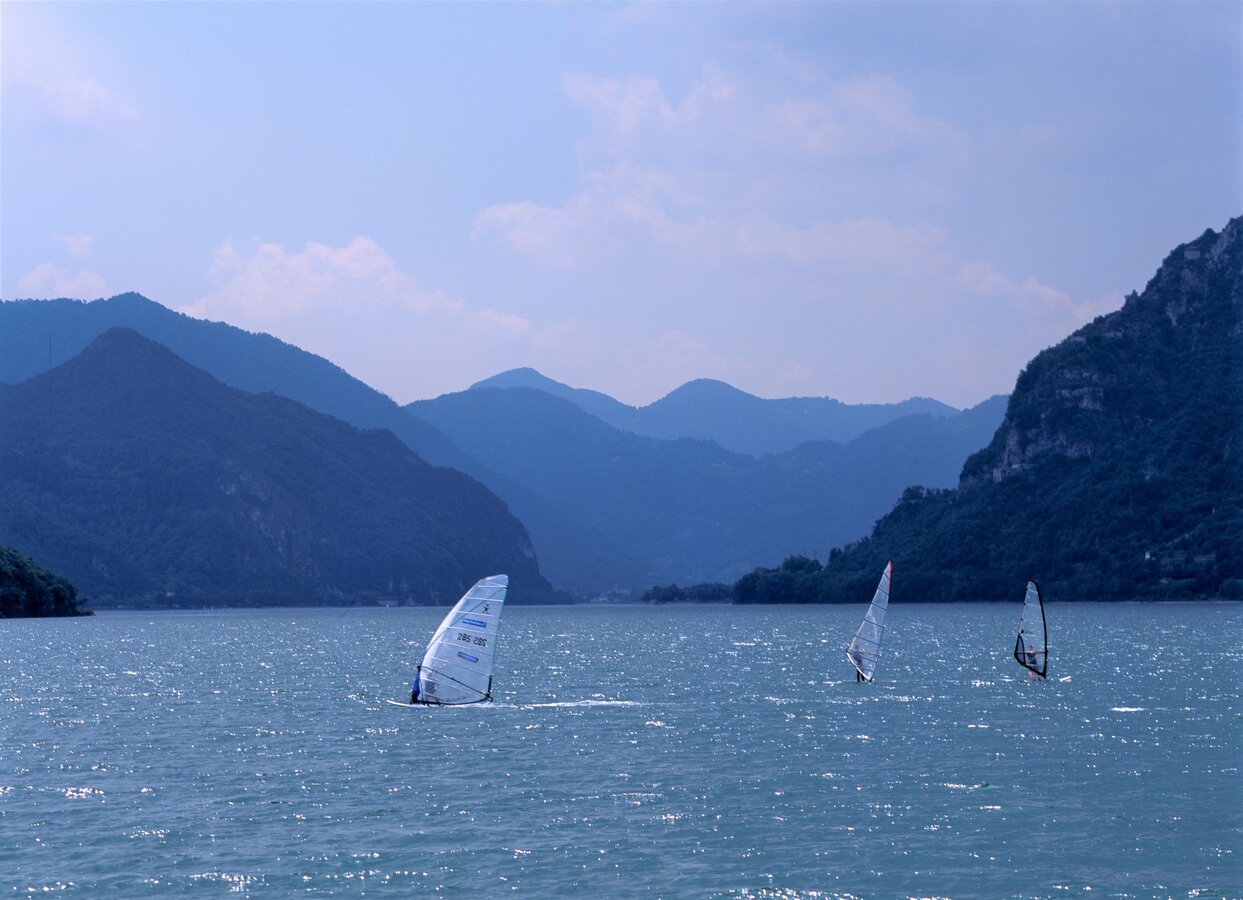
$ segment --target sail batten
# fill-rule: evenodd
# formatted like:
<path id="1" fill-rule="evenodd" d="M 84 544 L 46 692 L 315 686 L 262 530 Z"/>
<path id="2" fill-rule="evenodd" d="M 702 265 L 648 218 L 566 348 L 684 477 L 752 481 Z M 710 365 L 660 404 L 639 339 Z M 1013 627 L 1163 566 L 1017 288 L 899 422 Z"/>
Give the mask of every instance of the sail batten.
<path id="1" fill-rule="evenodd" d="M 499 622 L 508 586 L 507 575 L 497 575 L 481 579 L 460 599 L 445 617 L 433 637 L 419 666 L 411 701 L 433 705 L 457 705 L 481 702 L 491 699 L 492 674 Z"/>
<path id="2" fill-rule="evenodd" d="M 884 634 L 884 623 L 889 596 L 893 563 L 889 562 L 884 569 L 870 605 L 846 651 L 847 658 L 863 680 L 871 681 L 876 670 Z"/>
<path id="3" fill-rule="evenodd" d="M 1014 649 L 1014 657 L 1020 665 L 1042 678 L 1046 677 L 1048 657 L 1047 626 L 1043 606 L 1043 602 L 1038 583 L 1030 579 L 1027 583 L 1025 598 Z"/>

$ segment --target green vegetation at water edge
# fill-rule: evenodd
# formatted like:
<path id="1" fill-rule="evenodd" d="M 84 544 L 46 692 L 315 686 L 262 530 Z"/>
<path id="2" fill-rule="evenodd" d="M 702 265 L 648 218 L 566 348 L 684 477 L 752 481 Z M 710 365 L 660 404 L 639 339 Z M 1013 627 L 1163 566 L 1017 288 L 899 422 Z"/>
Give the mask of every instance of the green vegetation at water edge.
<path id="1" fill-rule="evenodd" d="M 6 618 L 92 615 L 91 611 L 85 607 L 74 585 L 64 578 L 54 574 L 10 547 L 0 545 L 0 617 Z"/>

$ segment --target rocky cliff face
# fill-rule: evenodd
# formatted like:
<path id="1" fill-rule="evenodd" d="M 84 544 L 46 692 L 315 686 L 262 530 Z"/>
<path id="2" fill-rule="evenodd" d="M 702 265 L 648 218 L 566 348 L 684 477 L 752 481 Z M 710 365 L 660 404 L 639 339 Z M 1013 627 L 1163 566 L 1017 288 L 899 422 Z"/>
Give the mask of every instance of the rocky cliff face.
<path id="1" fill-rule="evenodd" d="M 1002 424 L 987 448 L 967 460 L 957 490 L 910 489 L 867 538 L 836 553 L 814 581 L 813 599 L 839 600 L 864 595 L 889 559 L 904 597 L 921 601 L 994 600 L 1017 596 L 1025 579 L 1034 578 L 1058 601 L 1243 598 L 1243 265 L 1242 218 L 1173 250 L 1141 293 L 1130 296 L 1121 310 L 1100 318 L 1033 359 L 1018 380 Z"/>
<path id="2" fill-rule="evenodd" d="M 1239 358 L 1243 353 L 1243 278 L 1243 219 L 1234 219 L 1220 232 L 1208 230 L 1198 240 L 1178 246 L 1167 258 L 1141 294 L 1131 294 L 1122 309 L 1095 320 L 1058 345 L 1039 354 L 1020 375 L 1005 418 L 990 445 L 965 463 L 960 484 L 964 489 L 986 482 L 998 483 L 1046 460 L 1091 458 L 1111 453 L 1120 441 L 1139 440 L 1175 413 L 1206 357 L 1220 358 L 1239 386 Z M 1237 455 L 1237 440 L 1226 448 Z M 1243 403 L 1235 389 L 1234 402 Z"/>

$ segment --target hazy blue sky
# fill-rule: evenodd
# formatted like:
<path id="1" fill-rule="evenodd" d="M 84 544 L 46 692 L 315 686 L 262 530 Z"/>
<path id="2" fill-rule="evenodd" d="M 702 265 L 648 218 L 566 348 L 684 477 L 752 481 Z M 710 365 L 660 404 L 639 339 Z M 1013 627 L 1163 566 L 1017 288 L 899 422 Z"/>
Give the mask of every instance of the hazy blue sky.
<path id="1" fill-rule="evenodd" d="M 1027 359 L 1143 286 L 1172 246 L 1243 213 L 1243 4 L 1236 2 L 493 4 L 4 3 L 0 8 L 0 293 L 4 297 L 107 296 L 134 289 L 169 307 L 277 336 L 324 356 L 401 402 L 445 393 L 507 368 L 530 365 L 557 379 L 643 404 L 694 377 L 715 377 L 762 396 L 826 395 L 857 403 L 929 395 L 961 407 L 1009 389 Z"/>

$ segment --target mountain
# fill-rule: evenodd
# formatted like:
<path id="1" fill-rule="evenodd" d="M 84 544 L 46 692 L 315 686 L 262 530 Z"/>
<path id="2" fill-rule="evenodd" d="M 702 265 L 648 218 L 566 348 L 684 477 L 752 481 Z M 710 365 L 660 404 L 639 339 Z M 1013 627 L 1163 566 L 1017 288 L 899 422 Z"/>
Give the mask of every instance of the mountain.
<path id="1" fill-rule="evenodd" d="M 522 461 L 503 451 L 510 436 L 497 428 L 464 428 L 450 437 L 426 418 L 427 406 L 415 415 L 325 360 L 268 336 L 181 315 L 136 294 L 87 303 L 70 300 L 0 302 L 0 381 L 14 383 L 44 371 L 75 354 L 110 327 L 127 325 L 228 385 L 252 392 L 274 392 L 361 428 L 386 428 L 427 461 L 459 469 L 495 491 L 529 530 L 544 575 L 560 586 L 585 591 L 650 584 L 653 579 L 733 578 L 795 546 L 809 553 L 861 536 L 910 482 L 942 486 L 954 484 L 963 459 L 986 442 L 1001 415 L 984 431 L 963 430 L 971 415 L 940 415 L 950 408 L 927 400 L 936 416 L 910 418 L 936 433 L 883 445 L 868 458 L 820 439 L 804 452 L 793 449 L 810 436 L 854 434 L 859 428 L 793 430 L 757 417 L 739 417 L 735 432 L 784 436 L 780 441 L 748 449 L 765 450 L 775 447 L 794 455 L 756 466 L 745 458 L 736 464 L 753 471 L 744 490 L 757 499 L 749 505 L 730 495 L 704 499 L 713 486 L 710 479 L 697 475 L 690 480 L 694 501 L 730 536 L 724 547 L 713 547 L 715 531 L 695 534 L 696 515 L 679 508 L 666 515 L 669 492 L 651 491 L 650 509 L 637 513 L 626 496 L 618 515 L 630 524 L 619 533 L 611 530 L 616 518 L 602 513 L 591 490 L 582 497 L 525 477 Z M 626 419 L 675 408 L 662 402 L 638 411 L 596 392 L 566 387 L 527 368 L 496 376 L 488 381 L 534 388 L 563 399 L 621 431 L 641 435 L 642 421 Z M 852 415 L 862 409 L 823 399 L 767 401 L 723 387 L 722 396 L 762 410 L 842 408 Z M 670 454 L 667 447 L 654 453 L 651 464 L 668 483 L 690 458 L 657 462 Z M 920 409 L 919 401 L 875 407 L 878 425 L 894 420 L 900 409 Z M 602 455 L 580 461 L 605 476 L 613 457 Z M 762 533 L 745 526 L 754 511 L 775 521 Z M 673 393 L 683 400 L 718 382 L 697 382 Z M 573 440 L 578 424 L 560 431 L 549 425 L 550 440 Z M 511 425 L 518 433 L 532 425 L 517 418 Z M 858 474 L 866 469 L 878 481 L 871 485 Z M 664 424 L 662 433 L 691 430 Z M 791 507 L 788 515 L 777 506 L 777 496 Z M 696 425 L 702 433 L 728 438 Z"/>
<path id="2" fill-rule="evenodd" d="M 429 424 L 326 360 L 268 335 L 251 333 L 229 325 L 196 319 L 173 311 L 136 293 L 90 302 L 71 300 L 24 300 L 0 302 L 0 382 L 14 384 L 73 357 L 110 327 L 127 327 L 171 349 L 178 356 L 227 385 L 252 393 L 273 392 L 360 428 L 386 428 L 428 462 L 457 469 L 504 492 L 511 509 L 537 537 L 536 548 L 550 577 L 561 582 L 566 560 L 571 569 L 589 568 L 607 583 L 634 581 L 641 565 L 607 549 L 607 542 L 500 472 L 491 471 Z M 549 557 L 539 546 L 545 540 L 552 541 L 556 551 Z"/>
<path id="3" fill-rule="evenodd" d="M 102 300 L 21 300 L 0 302 L 0 383 L 15 384 L 69 360 L 111 327 L 127 327 L 166 347 L 189 364 L 206 371 L 225 384 L 252 393 L 271 392 L 299 402 L 311 408 L 361 428 L 387 428 L 430 463 L 464 468 L 462 451 L 431 426 L 404 412 L 393 400 L 356 379 L 327 360 L 265 334 L 252 333 L 223 323 L 205 321 L 177 313 L 134 292 Z"/>
<path id="4" fill-rule="evenodd" d="M 824 570 L 793 557 L 780 569 L 755 571 L 734 585 L 735 598 L 744 601 L 835 600 L 857 602 L 869 595 L 886 560 L 894 560 L 894 598 L 923 601 L 1020 599 L 1025 579 L 1039 579 L 1045 597 L 1054 601 L 1243 598 L 1243 219 L 1233 219 L 1220 233 L 1210 230 L 1169 254 L 1141 294 L 1131 294 L 1120 311 L 1101 317 L 1034 358 L 1019 376 L 1003 421 L 989 445 L 966 461 L 956 490 L 909 489 L 869 537 L 833 554 Z"/>
<path id="5" fill-rule="evenodd" d="M 222 384 L 165 348 L 128 329 L 110 329 L 67 363 L 15 386 L 0 386 L 0 542 L 20 548 L 74 581 L 97 605 L 198 606 L 353 602 L 450 603 L 483 574 L 509 573 L 515 600 L 551 600 L 525 529 L 486 488 L 458 471 L 430 466 L 388 431 L 363 431 L 275 394 L 251 394 Z"/>
<path id="6" fill-rule="evenodd" d="M 906 416 L 924 414 L 935 416 L 955 415 L 958 410 L 928 398 L 916 398 L 892 404 L 849 405 L 830 398 L 788 398 L 769 400 L 758 398 L 719 381 L 701 379 L 688 383 L 640 411 L 640 433 L 656 437 L 690 437 L 712 440 L 731 450 L 754 455 L 783 452 L 809 441 L 831 441 L 847 443 L 869 430 Z"/>
<path id="7" fill-rule="evenodd" d="M 579 565 L 555 539 L 528 521 L 548 572 L 556 566 L 558 584 L 580 590 L 635 586 L 656 581 L 731 580 L 794 544 L 810 553 L 862 535 L 912 481 L 936 485 L 954 484 L 964 459 L 985 443 L 1002 417 L 1005 398 L 996 398 L 969 412 L 950 417 L 924 415 L 899 418 L 845 446 L 826 441 L 806 443 L 789 452 L 758 457 L 732 452 L 706 440 L 650 438 L 617 428 L 584 411 L 580 406 L 539 387 L 478 387 L 410 405 L 409 409 L 479 456 L 486 469 L 500 473 L 581 524 L 599 551 L 636 561 L 624 581 L 603 581 L 597 571 Z M 505 484 L 484 481 L 512 505 Z"/>
<path id="8" fill-rule="evenodd" d="M 689 438 L 713 441 L 729 451 L 757 456 L 788 451 L 808 441 L 848 442 L 869 430 L 910 415 L 954 416 L 958 410 L 930 398 L 914 398 L 891 404 L 846 404 L 828 397 L 763 399 L 716 380 L 700 379 L 685 384 L 654 403 L 641 407 L 628 406 L 602 393 L 566 386 L 528 368 L 507 371 L 473 385 L 471 389 L 523 387 L 540 390 L 571 402 L 615 428 L 644 436 L 668 439 Z"/>
<path id="9" fill-rule="evenodd" d="M 568 400 L 586 412 L 619 429 L 641 433 L 636 427 L 632 427 L 639 409 L 624 404 L 603 393 L 587 389 L 570 387 L 545 376 L 532 368 L 525 367 L 506 371 L 471 385 L 469 389 L 490 388 L 528 388 L 543 391 L 553 396 Z"/>
<path id="10" fill-rule="evenodd" d="M 92 615 L 91 611 L 85 608 L 75 586 L 65 579 L 55 575 L 10 547 L 0 546 L 0 618 L 69 616 Z"/>

